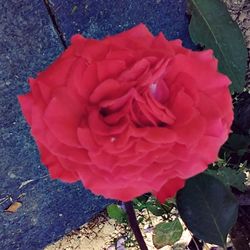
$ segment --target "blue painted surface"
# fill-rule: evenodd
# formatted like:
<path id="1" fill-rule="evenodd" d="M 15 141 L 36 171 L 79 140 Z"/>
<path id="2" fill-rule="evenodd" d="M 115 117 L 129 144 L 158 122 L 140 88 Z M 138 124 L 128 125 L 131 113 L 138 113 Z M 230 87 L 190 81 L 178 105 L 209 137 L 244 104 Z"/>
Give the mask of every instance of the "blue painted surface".
<path id="1" fill-rule="evenodd" d="M 67 43 L 73 34 L 80 33 L 87 37 L 98 38 L 102 38 L 108 35 L 112 35 L 125 30 L 142 22 L 146 24 L 153 34 L 157 34 L 162 31 L 169 39 L 173 39 L 180 38 L 184 41 L 184 45 L 188 47 L 194 47 L 188 34 L 188 19 L 185 14 L 186 8 L 186 0 L 69 0 L 65 1 L 57 0 L 53 0 L 52 7 L 62 32 L 64 32 Z"/>
<path id="2" fill-rule="evenodd" d="M 101 197 L 97 197 L 82 188 L 81 184 L 71 185 L 64 184 L 58 181 L 51 181 L 45 168 L 41 165 L 36 147 L 29 133 L 29 129 L 21 113 L 17 100 L 15 95 L 29 91 L 26 81 L 28 76 L 34 76 L 56 58 L 63 49 L 50 21 L 46 8 L 41 0 L 7 0 L 0 3 L 0 104 L 0 223 L 0 250 L 39 250 L 49 243 L 56 240 L 66 233 L 79 226 L 91 218 L 97 212 L 103 209 L 108 202 Z M 12 197 L 13 201 L 21 201 L 23 205 L 16 213 L 10 214 L 3 211 L 11 202 L 8 196 Z M 26 186 L 20 186 L 26 182 Z M 28 179 L 33 182 L 27 183 Z"/>
<path id="3" fill-rule="evenodd" d="M 21 113 L 16 97 L 16 95 L 29 91 L 26 81 L 28 76 L 33 76 L 44 68 L 56 58 L 63 49 L 62 45 L 50 21 L 46 8 L 41 0 L 24 0 L 20 1 L 14 0 L 0 2 L 0 114 L 0 177 L 1 181 L 0 188 L 0 249 L 7 250 L 20 249 L 39 250 L 49 243 L 58 239 L 64 234 L 81 225 L 89 219 L 97 212 L 103 209 L 110 201 L 95 196 L 83 188 L 79 183 L 74 185 L 64 184 L 58 181 L 51 181 L 45 168 L 41 165 L 36 147 L 29 133 L 29 129 Z M 185 14 L 185 1 L 171 0 L 116 0 L 112 1 L 106 0 L 69 0 L 65 1 L 53 0 L 53 8 L 59 27 L 65 34 L 67 42 L 73 33 L 82 33 L 88 37 L 99 38 L 123 31 L 141 22 L 145 23 L 155 35 L 162 30 L 169 39 L 182 38 L 186 46 L 192 47 L 187 28 L 188 20 Z M 3 200 L 8 196 L 12 197 L 13 201 L 22 201 L 22 207 L 18 209 L 16 213 L 10 214 L 2 211 L 12 203 L 10 199 Z"/>

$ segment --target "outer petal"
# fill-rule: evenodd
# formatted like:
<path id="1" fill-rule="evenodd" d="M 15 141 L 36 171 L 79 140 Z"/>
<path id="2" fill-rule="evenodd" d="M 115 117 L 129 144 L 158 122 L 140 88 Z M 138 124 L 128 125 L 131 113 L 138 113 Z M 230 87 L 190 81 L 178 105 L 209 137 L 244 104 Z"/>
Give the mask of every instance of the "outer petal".
<path id="1" fill-rule="evenodd" d="M 25 95 L 22 95 L 18 96 L 18 100 L 21 106 L 22 111 L 25 116 L 26 119 L 29 125 L 31 125 L 32 119 L 32 110 L 33 100 L 32 95 L 33 94 L 29 93 Z"/>
<path id="2" fill-rule="evenodd" d="M 78 180 L 79 180 L 79 178 L 77 174 L 73 171 L 69 171 L 62 166 L 59 161 L 57 157 L 56 157 L 47 150 L 43 145 L 38 143 L 41 159 L 42 163 L 48 168 L 51 178 L 56 179 L 60 179 L 66 182 L 74 182 Z"/>
<path id="3" fill-rule="evenodd" d="M 155 193 L 155 195 L 160 202 L 163 203 L 165 202 L 167 198 L 170 198 L 174 196 L 178 190 L 179 190 L 184 187 L 185 181 L 182 179 L 178 178 L 174 178 L 174 179 L 169 180 L 163 185 L 159 191 Z"/>
<path id="4" fill-rule="evenodd" d="M 211 49 L 207 51 L 199 52 L 194 52 L 190 51 L 188 55 L 179 54 L 174 57 L 172 61 L 169 65 L 168 70 L 167 79 L 172 82 L 180 72 L 185 73 L 191 76 L 195 79 L 196 84 L 196 88 L 203 91 L 212 90 L 223 88 L 227 87 L 231 82 L 228 77 L 218 72 L 217 67 L 217 60 L 213 57 Z"/>
<path id="5" fill-rule="evenodd" d="M 202 116 L 196 115 L 191 121 L 183 126 L 179 127 L 180 126 L 176 127 L 173 125 L 172 129 L 176 132 L 177 136 L 177 142 L 179 142 L 179 143 L 191 146 L 192 145 L 196 145 L 201 138 L 205 133 L 206 129 L 206 119 Z"/>
<path id="6" fill-rule="evenodd" d="M 67 92 L 67 89 L 61 89 L 53 99 L 52 99 L 47 108 L 44 115 L 44 119 L 46 124 L 52 133 L 57 137 L 59 141 L 68 145 L 79 146 L 79 141 L 77 135 L 77 129 L 80 124 L 83 115 L 85 110 L 84 108 L 84 104 L 79 102 L 76 97 L 73 96 L 71 92 Z"/>
<path id="7" fill-rule="evenodd" d="M 57 87 L 61 86 L 66 85 L 67 81 L 67 77 L 70 73 L 72 69 L 73 68 L 71 68 L 76 59 L 75 57 L 71 57 L 63 58 L 59 57 L 56 61 L 51 64 L 46 70 L 39 73 L 37 79 L 42 82 L 47 84 L 49 86 L 54 88 Z"/>

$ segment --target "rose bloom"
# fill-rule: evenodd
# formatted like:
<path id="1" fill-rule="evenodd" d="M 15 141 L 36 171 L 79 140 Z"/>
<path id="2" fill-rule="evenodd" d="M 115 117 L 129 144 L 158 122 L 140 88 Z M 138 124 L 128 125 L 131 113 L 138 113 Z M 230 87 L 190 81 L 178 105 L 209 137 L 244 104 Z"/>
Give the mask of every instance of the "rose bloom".
<path id="1" fill-rule="evenodd" d="M 67 182 L 80 181 L 95 194 L 124 201 L 130 200 L 147 192 L 154 193 L 162 203 L 184 186 L 185 180 L 205 170 L 209 164 L 215 161 L 220 147 L 227 139 L 233 118 L 232 101 L 228 87 L 230 80 L 224 75 L 218 72 L 218 63 L 211 50 L 195 52 L 183 47 L 180 40 L 168 41 L 162 33 L 154 37 L 143 24 L 124 32 L 101 40 L 88 39 L 78 35 L 73 36 L 69 48 L 50 66 L 34 79 L 29 79 L 30 93 L 18 97 L 24 114 L 31 128 L 31 132 L 38 146 L 43 164 L 47 167 L 52 178 L 57 178 Z"/>

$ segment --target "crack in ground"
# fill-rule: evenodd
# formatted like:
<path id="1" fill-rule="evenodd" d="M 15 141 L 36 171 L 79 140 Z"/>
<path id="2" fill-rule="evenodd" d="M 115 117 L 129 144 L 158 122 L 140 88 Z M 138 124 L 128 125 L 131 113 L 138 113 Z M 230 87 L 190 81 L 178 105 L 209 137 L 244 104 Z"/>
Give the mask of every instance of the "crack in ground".
<path id="1" fill-rule="evenodd" d="M 43 0 L 43 1 L 45 5 L 51 20 L 54 28 L 56 31 L 57 35 L 58 35 L 61 42 L 65 50 L 66 48 L 67 50 L 67 45 L 66 40 L 63 33 L 60 28 L 57 22 L 57 19 L 53 10 L 51 7 L 51 2 L 50 4 L 49 0 Z"/>

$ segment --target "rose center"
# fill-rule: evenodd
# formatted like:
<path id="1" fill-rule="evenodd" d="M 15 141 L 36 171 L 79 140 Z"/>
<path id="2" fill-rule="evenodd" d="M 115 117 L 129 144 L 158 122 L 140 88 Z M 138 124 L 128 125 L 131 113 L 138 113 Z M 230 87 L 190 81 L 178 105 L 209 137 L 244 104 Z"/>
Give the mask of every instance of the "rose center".
<path id="1" fill-rule="evenodd" d="M 150 88 L 150 93 L 155 97 L 156 97 L 157 85 L 157 83 L 155 82 L 151 84 L 150 83 L 149 90 Z"/>
<path id="2" fill-rule="evenodd" d="M 104 117 L 106 117 L 109 113 L 107 108 L 101 108 L 99 111 L 100 114 Z"/>
<path id="3" fill-rule="evenodd" d="M 149 90 L 151 94 L 156 100 L 162 104 L 164 104 L 167 100 L 169 96 L 169 89 L 166 83 L 163 79 L 159 79 L 158 81 L 154 82 L 153 83 L 149 85 Z"/>

